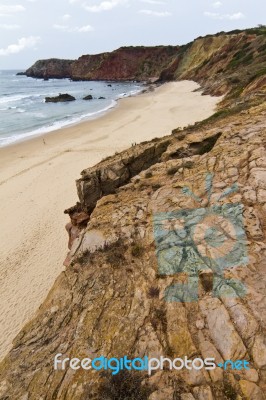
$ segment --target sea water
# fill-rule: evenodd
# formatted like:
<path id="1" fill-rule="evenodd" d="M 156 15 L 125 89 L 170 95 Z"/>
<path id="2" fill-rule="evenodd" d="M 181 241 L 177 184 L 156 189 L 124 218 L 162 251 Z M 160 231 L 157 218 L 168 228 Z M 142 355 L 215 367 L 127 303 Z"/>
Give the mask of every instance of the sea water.
<path id="1" fill-rule="evenodd" d="M 47 81 L 16 75 L 17 71 L 13 71 L 2 70 L 0 73 L 0 147 L 34 136 L 36 136 L 83 120 L 97 117 L 116 105 L 119 98 L 125 97 L 136 94 L 144 88 L 139 83 L 125 82 L 89 81 L 72 81 L 68 79 L 51 79 Z M 75 97 L 75 101 L 60 103 L 45 103 L 45 97 L 57 96 L 60 93 L 67 93 Z M 86 101 L 82 98 L 88 95 L 92 95 L 94 99 Z M 99 99 L 99 97 L 104 97 L 104 99 Z"/>

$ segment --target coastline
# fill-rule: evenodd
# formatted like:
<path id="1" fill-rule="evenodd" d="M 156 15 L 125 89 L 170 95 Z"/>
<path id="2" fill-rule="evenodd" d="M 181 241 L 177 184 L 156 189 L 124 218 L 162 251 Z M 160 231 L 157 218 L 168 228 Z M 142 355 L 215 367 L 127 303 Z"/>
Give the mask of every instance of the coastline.
<path id="1" fill-rule="evenodd" d="M 85 86 L 80 85 L 81 82 L 71 82 L 67 79 L 53 80 L 49 83 L 43 84 L 42 80 L 27 78 L 21 84 L 23 88 L 21 93 L 18 94 L 11 85 L 11 92 L 8 96 L 8 82 L 18 82 L 20 79 L 11 79 L 15 76 L 9 71 L 3 75 L 1 82 L 2 87 L 0 99 L 1 100 L 0 109 L 3 119 L 3 123 L 1 127 L 0 144 L 0 148 L 21 142 L 27 140 L 89 120 L 101 117 L 109 110 L 116 107 L 119 100 L 139 94 L 145 89 L 144 83 L 126 82 L 116 82 L 110 85 L 108 81 L 87 82 Z M 76 101 L 57 105 L 44 103 L 47 96 L 55 96 L 59 93 L 69 93 L 73 94 Z M 90 92 L 93 101 L 84 101 L 84 97 Z M 4 114 L 8 109 L 8 114 Z"/>
<path id="2" fill-rule="evenodd" d="M 1 242 L 0 277 L 2 290 L 0 296 L 2 311 L 0 319 L 0 359 L 9 351 L 12 341 L 23 325 L 30 320 L 47 295 L 58 274 L 63 270 L 62 264 L 67 252 L 67 235 L 63 228 L 69 219 L 62 212 L 77 201 L 75 182 L 82 169 L 92 166 L 104 158 L 129 147 L 133 144 L 170 134 L 172 129 L 194 123 L 210 116 L 215 110 L 216 105 L 221 98 L 206 96 L 201 96 L 201 92 L 193 92 L 199 85 L 191 81 L 165 83 L 154 90 L 119 100 L 118 105 L 98 118 L 88 120 L 0 148 L 0 189 L 2 229 L 0 235 Z"/>

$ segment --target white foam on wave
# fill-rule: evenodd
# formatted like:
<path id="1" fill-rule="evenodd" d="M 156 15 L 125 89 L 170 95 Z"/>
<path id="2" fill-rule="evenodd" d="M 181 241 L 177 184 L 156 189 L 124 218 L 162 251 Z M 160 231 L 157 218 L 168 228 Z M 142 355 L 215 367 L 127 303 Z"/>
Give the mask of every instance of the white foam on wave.
<path id="1" fill-rule="evenodd" d="M 3 104 L 16 101 L 19 101 L 28 97 L 31 97 L 28 95 L 15 95 L 13 96 L 9 96 L 1 97 L 0 100 L 0 104 Z"/>
<path id="2" fill-rule="evenodd" d="M 117 96 L 117 100 L 118 99 L 134 96 L 142 92 L 143 88 L 139 87 L 138 89 L 135 89 L 128 92 L 123 93 Z"/>
<path id="3" fill-rule="evenodd" d="M 0 147 L 3 147 L 19 141 L 22 141 L 31 137 L 38 136 L 47 133 L 72 125 L 76 124 L 86 119 L 93 119 L 98 117 L 102 115 L 109 110 L 115 107 L 117 103 L 115 100 L 112 100 L 110 105 L 100 110 L 82 115 L 78 117 L 73 117 L 63 121 L 63 120 L 58 121 L 40 128 L 36 129 L 32 131 L 17 135 L 14 135 L 6 137 L 0 137 Z"/>

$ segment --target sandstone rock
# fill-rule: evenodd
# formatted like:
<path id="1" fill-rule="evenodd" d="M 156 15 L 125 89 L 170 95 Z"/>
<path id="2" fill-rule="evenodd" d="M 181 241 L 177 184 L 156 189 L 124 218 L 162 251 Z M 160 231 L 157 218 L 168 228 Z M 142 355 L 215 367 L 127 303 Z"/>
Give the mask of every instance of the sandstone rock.
<path id="1" fill-rule="evenodd" d="M 259 377 L 258 373 L 255 369 L 249 368 L 251 369 L 244 370 L 246 369 L 237 371 L 234 375 L 236 378 L 236 376 L 242 379 L 242 380 L 246 380 L 251 382 L 255 382 L 255 383 L 259 381 Z"/>
<path id="2" fill-rule="evenodd" d="M 205 339 L 202 333 L 200 331 L 199 336 L 199 348 L 204 359 L 205 358 L 214 358 L 215 360 L 216 365 L 220 363 L 223 363 L 223 360 L 219 353 L 213 344 Z M 213 370 L 209 370 L 208 372 L 213 382 L 223 381 L 223 370 L 218 367 Z"/>
<path id="3" fill-rule="evenodd" d="M 239 383 L 242 391 L 247 400 L 265 400 L 265 397 L 261 389 L 254 383 L 243 380 L 242 379 Z"/>
<path id="4" fill-rule="evenodd" d="M 200 320 L 197 320 L 195 324 L 197 328 L 201 330 L 202 329 L 203 329 L 205 325 L 203 320 L 199 319 Z"/>
<path id="5" fill-rule="evenodd" d="M 193 389 L 193 393 L 195 397 L 196 400 L 213 400 L 212 392 L 210 387 L 208 386 L 199 386 L 201 387 L 196 387 Z"/>
<path id="6" fill-rule="evenodd" d="M 185 309 L 182 304 L 176 303 L 167 303 L 167 320 L 169 324 L 168 333 L 167 331 L 168 341 L 172 351 L 176 357 L 181 357 L 181 358 L 185 356 L 190 357 L 197 351 L 192 340 L 187 324 L 186 313 Z"/>
<path id="7" fill-rule="evenodd" d="M 193 369 L 191 370 L 186 370 L 182 373 L 182 377 L 187 384 L 188 385 L 191 387 L 198 385 L 204 385 L 209 382 L 210 382 L 210 378 L 208 375 L 207 371 L 204 369 L 199 370 Z"/>
<path id="8" fill-rule="evenodd" d="M 225 360 L 236 359 L 244 359 L 246 354 L 246 349 L 240 337 L 234 327 L 230 319 L 228 312 L 218 299 L 211 298 L 200 301 L 200 307 L 202 312 L 205 316 L 207 321 L 210 334 L 217 348 L 221 353 Z"/>
<path id="9" fill-rule="evenodd" d="M 255 339 L 252 353 L 255 364 L 260 368 L 265 368 L 266 364 L 266 339 L 264 335 L 262 334 L 258 334 Z"/>
<path id="10" fill-rule="evenodd" d="M 169 138 L 166 137 L 153 143 L 149 143 L 132 147 L 130 150 L 127 150 L 114 157 L 111 162 L 109 160 L 103 161 L 91 169 L 82 171 L 82 178 L 76 182 L 80 201 L 84 211 L 90 213 L 94 208 L 97 201 L 104 195 L 114 193 L 117 188 L 127 183 L 132 177 L 137 175 L 141 170 L 146 169 L 160 160 L 160 156 L 166 149 L 169 143 Z"/>
<path id="11" fill-rule="evenodd" d="M 245 306 L 241 303 L 240 299 L 227 297 L 229 298 L 222 299 L 230 315 L 232 320 L 236 326 L 238 331 L 243 339 L 247 341 L 247 342 L 254 337 L 259 328 L 259 324 L 253 316 Z"/>

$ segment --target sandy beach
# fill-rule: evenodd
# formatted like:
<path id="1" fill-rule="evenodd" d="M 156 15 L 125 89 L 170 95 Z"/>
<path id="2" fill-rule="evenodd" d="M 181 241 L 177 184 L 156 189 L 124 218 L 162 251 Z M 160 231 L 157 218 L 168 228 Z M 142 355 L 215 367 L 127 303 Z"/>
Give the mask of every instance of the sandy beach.
<path id="1" fill-rule="evenodd" d="M 215 110 L 216 105 L 220 98 L 201 96 L 201 92 L 192 92 L 199 86 L 195 83 L 188 81 L 166 83 L 150 92 L 121 100 L 116 108 L 99 118 L 72 126 L 7 147 L 0 149 L 0 198 L 1 202 L 0 217 L 1 221 L 0 242 L 0 282 L 1 286 L 0 299 L 1 308 L 0 325 L 0 359 L 8 352 L 14 338 L 25 323 L 30 320 L 46 296 L 54 281 L 63 268 L 62 264 L 67 252 L 67 234 L 63 226 L 69 221 L 63 210 L 75 204 L 77 200 L 75 181 L 79 176 L 81 170 L 97 163 L 103 158 L 137 143 L 170 134 L 172 129 L 194 123 L 211 115 Z"/>

